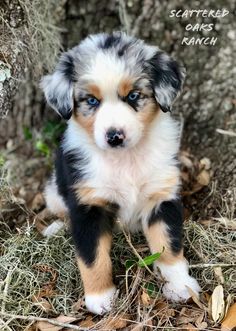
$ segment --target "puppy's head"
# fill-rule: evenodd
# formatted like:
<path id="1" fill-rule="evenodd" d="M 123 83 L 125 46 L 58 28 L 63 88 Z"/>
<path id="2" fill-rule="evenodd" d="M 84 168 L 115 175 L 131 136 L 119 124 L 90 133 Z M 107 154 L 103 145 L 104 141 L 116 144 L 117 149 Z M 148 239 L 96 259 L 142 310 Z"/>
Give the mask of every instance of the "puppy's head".
<path id="1" fill-rule="evenodd" d="M 166 112 L 171 110 L 171 106 L 181 89 L 185 73 L 184 68 L 157 47 L 147 45 L 142 41 L 129 36 L 124 33 L 117 32 L 110 35 L 106 34 L 91 35 L 70 51 L 62 55 L 54 73 L 43 78 L 41 84 L 48 102 L 64 119 L 75 121 L 78 126 L 87 133 L 90 138 L 102 149 L 132 147 L 136 145 L 145 135 L 160 111 Z"/>

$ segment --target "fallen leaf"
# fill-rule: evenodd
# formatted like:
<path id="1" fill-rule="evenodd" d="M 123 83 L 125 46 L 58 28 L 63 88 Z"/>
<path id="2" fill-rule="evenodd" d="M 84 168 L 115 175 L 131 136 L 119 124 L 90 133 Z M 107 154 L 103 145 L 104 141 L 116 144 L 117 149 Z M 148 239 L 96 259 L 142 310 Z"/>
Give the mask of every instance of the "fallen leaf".
<path id="1" fill-rule="evenodd" d="M 190 287 L 186 286 L 190 295 L 191 295 L 192 300 L 194 301 L 199 308 L 204 309 L 205 309 L 205 307 L 200 301 L 198 296 Z"/>
<path id="2" fill-rule="evenodd" d="M 106 330 L 116 330 L 124 328 L 128 325 L 128 323 L 131 318 L 132 317 L 128 314 L 123 313 L 125 314 L 116 315 L 112 317 L 109 317 L 103 321 L 101 325 L 99 325 L 99 329 Z"/>
<path id="3" fill-rule="evenodd" d="M 150 303 L 151 299 L 147 292 L 144 290 L 143 291 L 141 295 L 141 302 L 144 306 L 148 306 Z"/>
<path id="4" fill-rule="evenodd" d="M 224 319 L 221 325 L 221 331 L 229 331 L 236 327 L 236 303 L 234 303 L 228 310 L 228 311 L 225 318 Z"/>
<path id="5" fill-rule="evenodd" d="M 190 323 L 184 325 L 182 325 L 181 330 L 184 331 L 196 331 L 196 329 L 194 325 Z"/>
<path id="6" fill-rule="evenodd" d="M 222 272 L 222 268 L 220 267 L 214 267 L 214 272 L 217 279 L 221 284 L 224 284 L 224 277 Z"/>
<path id="7" fill-rule="evenodd" d="M 83 299 L 80 299 L 72 305 L 72 311 L 74 312 L 78 312 L 80 309 L 81 311 L 81 309 L 85 304 Z"/>
<path id="8" fill-rule="evenodd" d="M 36 211 L 40 209 L 45 203 L 45 201 L 42 193 L 37 193 L 33 199 L 31 205 L 31 209 L 34 211 Z"/>
<path id="9" fill-rule="evenodd" d="M 81 327 L 88 328 L 93 327 L 95 324 L 94 320 L 93 322 L 93 317 L 92 315 L 88 315 L 85 320 L 81 321 L 78 325 Z"/>
<path id="10" fill-rule="evenodd" d="M 204 312 L 202 312 L 197 318 L 195 321 L 196 326 L 202 323 L 204 316 Z"/>
<path id="11" fill-rule="evenodd" d="M 193 167 L 193 163 L 191 159 L 190 159 L 188 154 L 183 152 L 182 152 L 180 156 L 180 163 L 187 168 L 191 168 Z"/>
<path id="12" fill-rule="evenodd" d="M 198 330 L 206 330 L 208 326 L 207 322 L 203 322 L 205 321 L 202 322 L 199 324 L 198 325 L 196 324 Z"/>
<path id="13" fill-rule="evenodd" d="M 208 171 L 204 169 L 205 170 L 203 170 L 199 173 L 197 177 L 197 181 L 200 185 L 205 186 L 207 186 L 209 184 L 210 180 L 210 175 Z"/>
<path id="14" fill-rule="evenodd" d="M 224 314 L 225 305 L 224 298 L 223 287 L 222 285 L 218 285 L 214 290 L 211 297 L 211 312 L 212 318 L 214 322 L 218 322 L 223 318 Z"/>
<path id="15" fill-rule="evenodd" d="M 200 164 L 205 170 L 209 170 L 211 167 L 211 162 L 209 158 L 205 157 L 200 160 Z"/>
<path id="16" fill-rule="evenodd" d="M 63 326 L 60 326 L 54 325 L 48 322 L 40 321 L 36 323 L 36 329 L 40 331 L 58 331 L 63 329 Z M 62 323 L 67 323 L 65 324 L 71 323 L 77 320 L 76 319 L 76 318 L 69 316 L 68 316 L 61 315 L 56 318 L 51 320 L 53 320 Z"/>

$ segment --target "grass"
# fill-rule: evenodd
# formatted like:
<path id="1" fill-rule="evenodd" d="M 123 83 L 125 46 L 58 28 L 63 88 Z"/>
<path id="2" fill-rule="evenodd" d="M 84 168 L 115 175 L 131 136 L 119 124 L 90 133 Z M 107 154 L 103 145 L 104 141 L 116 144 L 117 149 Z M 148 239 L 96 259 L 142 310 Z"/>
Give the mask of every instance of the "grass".
<path id="1" fill-rule="evenodd" d="M 7 313 L 26 316 L 53 317 L 60 315 L 74 315 L 80 320 L 85 319 L 88 314 L 83 307 L 76 313 L 73 308 L 78 299 L 84 297 L 79 273 L 75 263 L 74 248 L 69 234 L 64 231 L 49 239 L 42 238 L 32 225 L 27 224 L 16 232 L 9 229 L 6 223 L 2 222 L 0 226 L 0 306 L 2 312 Z M 161 285 L 146 269 L 135 266 L 126 271 L 125 264 L 127 260 L 135 258 L 132 248 L 123 234 L 116 234 L 112 254 L 114 268 L 115 280 L 120 289 L 119 297 L 113 311 L 113 315 L 125 314 L 136 323 L 146 318 L 150 315 L 157 326 L 160 321 L 160 317 L 151 315 L 157 302 L 162 299 L 160 291 Z M 210 293 L 219 282 L 219 278 L 212 267 L 201 267 L 202 263 L 215 264 L 229 263 L 236 264 L 236 236 L 235 231 L 229 231 L 218 222 L 205 227 L 198 223 L 189 221 L 185 227 L 186 254 L 191 264 L 196 266 L 190 271 L 199 281 L 204 291 Z M 224 281 L 223 285 L 225 296 L 236 296 L 236 267 L 230 267 L 222 268 Z M 143 257 L 149 255 L 142 235 L 136 235 L 133 240 L 138 252 Z M 12 330 L 23 331 L 29 322 L 13 318 L 7 326 Z M 140 300 L 140 295 L 145 290 L 152 299 L 151 307 L 146 307 Z M 177 325 L 174 317 L 170 317 L 161 328 L 171 329 Z M 188 304 L 169 305 L 175 311 L 177 316 L 183 307 L 190 308 Z M 210 331 L 212 322 L 206 317 Z M 99 323 L 100 319 L 96 318 L 94 323 Z M 43 308 L 47 300 L 47 310 Z M 107 320 L 107 316 L 100 321 Z M 38 296 L 38 302 L 34 298 Z M 52 280 L 54 274 L 54 283 Z"/>

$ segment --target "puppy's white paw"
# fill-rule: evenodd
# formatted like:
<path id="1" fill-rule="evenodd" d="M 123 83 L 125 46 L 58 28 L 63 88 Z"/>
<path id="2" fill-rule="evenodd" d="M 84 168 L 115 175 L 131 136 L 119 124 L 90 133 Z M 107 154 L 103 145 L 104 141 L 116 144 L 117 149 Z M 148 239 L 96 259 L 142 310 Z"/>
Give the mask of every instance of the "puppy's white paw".
<path id="1" fill-rule="evenodd" d="M 175 302 L 184 301 L 188 300 L 191 296 L 188 290 L 187 286 L 190 288 L 198 295 L 201 289 L 197 281 L 192 277 L 188 275 L 188 277 L 185 276 L 181 283 L 180 280 L 176 280 L 176 282 L 167 282 L 163 287 L 162 292 L 163 290 L 163 295 L 168 299 Z"/>
<path id="2" fill-rule="evenodd" d="M 91 312 L 95 314 L 101 315 L 111 310 L 112 306 L 112 302 L 113 302 L 116 290 L 116 288 L 114 287 L 109 289 L 104 292 L 99 294 L 95 294 L 85 295 L 85 302 L 87 309 Z"/>
<path id="3" fill-rule="evenodd" d="M 188 273 L 188 265 L 186 260 L 181 260 L 172 265 L 161 263 L 160 262 L 157 264 L 160 270 L 162 275 L 165 279 L 166 283 L 163 287 L 163 293 L 166 298 L 175 301 L 186 301 L 190 296 L 187 286 L 190 288 L 198 295 L 201 289 L 197 281 L 192 277 Z"/>

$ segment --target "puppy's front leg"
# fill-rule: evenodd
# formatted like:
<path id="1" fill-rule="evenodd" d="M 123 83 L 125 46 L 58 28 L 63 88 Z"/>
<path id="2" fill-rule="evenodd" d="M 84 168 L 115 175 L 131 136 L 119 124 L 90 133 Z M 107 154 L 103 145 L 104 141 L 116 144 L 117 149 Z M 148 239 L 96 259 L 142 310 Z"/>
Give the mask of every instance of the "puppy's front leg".
<path id="1" fill-rule="evenodd" d="M 112 266 L 110 256 L 110 252 L 112 237 L 111 233 L 113 221 L 115 215 L 114 211 L 109 210 L 104 207 L 81 205 L 70 209 L 70 214 L 72 225 L 72 233 L 77 250 L 77 260 L 83 282 L 85 293 L 85 302 L 88 310 L 96 314 L 102 314 L 110 310 L 115 291 L 115 287 L 112 280 Z"/>
<path id="2" fill-rule="evenodd" d="M 188 264 L 183 255 L 182 238 L 182 226 L 183 220 L 182 209 L 182 205 L 180 201 L 176 200 L 174 201 L 166 201 L 161 204 L 158 211 L 154 210 L 147 224 L 144 225 L 144 231 L 152 253 L 160 252 L 164 249 L 159 260 L 154 265 L 160 269 L 162 275 L 165 279 L 166 283 L 163 288 L 163 293 L 165 297 L 174 301 L 180 301 L 187 300 L 190 296 L 190 295 L 186 286 L 190 287 L 195 292 L 198 294 L 200 288 L 196 280 L 188 274 Z"/>

